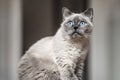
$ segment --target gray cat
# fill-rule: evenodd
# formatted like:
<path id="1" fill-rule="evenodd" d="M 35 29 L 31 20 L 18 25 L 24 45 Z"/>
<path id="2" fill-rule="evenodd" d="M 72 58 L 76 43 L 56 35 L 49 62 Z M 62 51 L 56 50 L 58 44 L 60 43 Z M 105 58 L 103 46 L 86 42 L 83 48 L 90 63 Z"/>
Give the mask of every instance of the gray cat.
<path id="1" fill-rule="evenodd" d="M 82 76 L 84 64 L 85 59 L 88 51 L 88 47 L 89 37 L 92 31 L 93 27 L 93 10 L 94 9 L 90 8 L 83 12 L 79 14 L 78 13 L 74 13 L 68 10 L 68 9 L 64 7 L 62 10 L 63 14 L 63 23 L 62 21 L 61 26 L 58 30 L 56 34 L 52 37 L 47 37 L 42 39 L 37 42 L 32 46 L 30 48 L 26 53 L 21 59 L 18 70 L 19 74 L 19 79 L 22 80 L 82 80 Z"/>

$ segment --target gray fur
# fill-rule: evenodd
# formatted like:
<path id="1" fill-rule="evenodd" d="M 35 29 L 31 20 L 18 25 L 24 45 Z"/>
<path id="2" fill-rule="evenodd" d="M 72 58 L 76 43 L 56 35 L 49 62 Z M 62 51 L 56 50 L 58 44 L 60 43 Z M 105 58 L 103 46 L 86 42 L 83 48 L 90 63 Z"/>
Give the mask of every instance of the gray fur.
<path id="1" fill-rule="evenodd" d="M 22 80 L 82 80 L 82 75 L 83 71 L 84 63 L 88 50 L 88 46 L 89 36 L 92 30 L 93 26 L 92 22 L 91 22 L 90 18 L 83 13 L 77 14 L 78 13 L 73 13 L 68 16 L 66 12 L 68 12 L 68 10 L 69 9 L 63 8 L 67 10 L 63 10 L 63 15 L 64 19 L 62 23 L 61 22 L 61 26 L 55 35 L 56 36 L 51 37 L 47 37 L 42 39 L 37 42 L 31 47 L 30 48 L 22 58 L 21 58 L 18 69 L 19 75 L 19 79 Z M 74 30 L 71 26 L 71 28 L 67 28 L 69 27 L 65 25 L 69 20 L 76 21 L 84 20 L 88 23 L 87 24 L 84 28 L 78 28 L 78 34 L 77 33 L 73 34 Z M 65 13 L 67 16 L 64 15 Z M 82 34 L 83 35 L 78 35 L 80 34 Z M 88 30 L 88 32 L 85 31 Z M 82 33 L 81 31 L 82 29 Z"/>

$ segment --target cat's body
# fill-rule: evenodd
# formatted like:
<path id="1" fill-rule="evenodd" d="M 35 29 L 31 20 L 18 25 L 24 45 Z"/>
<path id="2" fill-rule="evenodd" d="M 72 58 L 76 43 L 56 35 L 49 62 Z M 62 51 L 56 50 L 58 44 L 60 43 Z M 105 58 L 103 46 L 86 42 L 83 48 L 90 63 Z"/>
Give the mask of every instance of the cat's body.
<path id="1" fill-rule="evenodd" d="M 22 58 L 20 62 L 19 69 L 19 76 L 20 80 L 82 80 L 82 74 L 84 65 L 84 61 L 86 57 L 88 50 L 88 42 L 89 38 L 87 33 L 86 35 L 85 32 L 83 37 L 83 35 L 80 31 L 79 34 L 79 36 L 77 33 L 73 34 L 73 32 L 69 31 L 73 29 L 67 30 L 70 28 L 65 28 L 66 22 L 69 20 L 64 20 L 64 21 L 61 25 L 61 26 L 57 32 L 55 36 L 51 37 L 47 37 L 42 39 L 36 43 L 31 47 L 30 48 Z M 69 15 L 69 19 L 79 20 L 77 17 L 83 18 L 85 16 L 79 14 L 75 14 L 70 17 Z M 86 21 L 88 20 L 89 25 L 92 26 L 92 24 L 90 21 L 90 19 L 86 19 Z M 65 14 L 67 12 L 64 12 L 64 16 Z M 68 13 L 67 9 L 66 10 Z M 90 28 L 89 30 L 91 31 Z M 66 18 L 68 18 L 67 16 Z M 83 28 L 82 30 L 84 30 Z M 76 19 L 75 18 L 76 16 Z"/>

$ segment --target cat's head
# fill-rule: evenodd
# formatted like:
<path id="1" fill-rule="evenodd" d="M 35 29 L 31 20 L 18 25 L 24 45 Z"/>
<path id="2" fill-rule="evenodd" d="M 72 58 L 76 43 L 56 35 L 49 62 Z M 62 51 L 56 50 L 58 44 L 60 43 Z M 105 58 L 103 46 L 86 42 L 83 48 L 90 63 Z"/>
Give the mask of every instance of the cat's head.
<path id="1" fill-rule="evenodd" d="M 64 30 L 64 33 L 68 36 L 70 37 L 68 38 L 74 38 L 72 39 L 77 38 L 86 38 L 91 34 L 93 27 L 93 10 L 94 9 L 90 8 L 81 13 L 74 13 L 72 12 L 68 9 L 64 7 L 62 10 L 63 17 L 63 21 L 62 24 L 61 24 Z"/>

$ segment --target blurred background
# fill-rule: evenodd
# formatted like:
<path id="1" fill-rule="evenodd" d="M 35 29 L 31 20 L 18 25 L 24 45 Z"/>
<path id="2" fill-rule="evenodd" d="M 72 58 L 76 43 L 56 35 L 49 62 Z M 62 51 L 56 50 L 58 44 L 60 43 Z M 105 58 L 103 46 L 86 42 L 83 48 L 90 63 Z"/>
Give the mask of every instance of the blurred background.
<path id="1" fill-rule="evenodd" d="M 74 12 L 79 13 L 90 7 L 94 8 L 94 29 L 90 42 L 90 50 L 89 55 L 85 63 L 86 63 L 84 76 L 84 80 L 120 80 L 120 50 L 120 0 L 0 0 L 0 80 L 18 80 L 17 76 L 17 65 L 21 56 L 24 55 L 25 51 L 34 43 L 38 40 L 45 36 L 54 35 L 57 30 L 60 26 L 60 24 L 62 21 L 62 7 L 66 7 L 70 9 L 70 10 Z"/>

